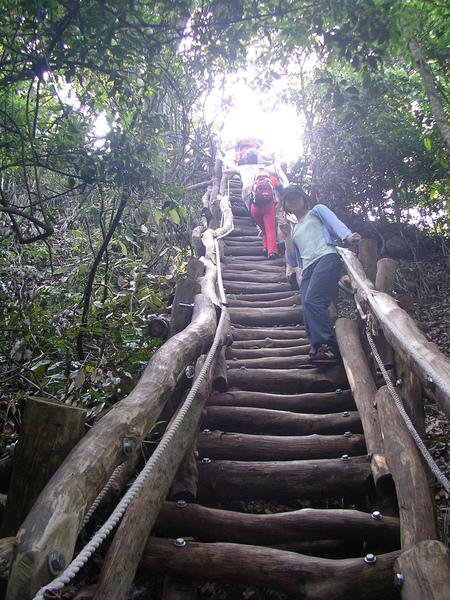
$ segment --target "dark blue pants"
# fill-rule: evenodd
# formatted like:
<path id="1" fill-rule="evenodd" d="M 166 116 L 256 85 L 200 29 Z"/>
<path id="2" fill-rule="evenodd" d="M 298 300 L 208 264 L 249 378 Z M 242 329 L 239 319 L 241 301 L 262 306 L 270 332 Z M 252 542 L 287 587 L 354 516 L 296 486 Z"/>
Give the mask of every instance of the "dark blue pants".
<path id="1" fill-rule="evenodd" d="M 310 353 L 315 354 L 323 342 L 337 351 L 337 345 L 333 325 L 328 308 L 336 292 L 341 271 L 340 257 L 336 254 L 328 254 L 303 270 L 300 290 L 303 312 L 303 318 L 308 339 L 311 345 Z"/>

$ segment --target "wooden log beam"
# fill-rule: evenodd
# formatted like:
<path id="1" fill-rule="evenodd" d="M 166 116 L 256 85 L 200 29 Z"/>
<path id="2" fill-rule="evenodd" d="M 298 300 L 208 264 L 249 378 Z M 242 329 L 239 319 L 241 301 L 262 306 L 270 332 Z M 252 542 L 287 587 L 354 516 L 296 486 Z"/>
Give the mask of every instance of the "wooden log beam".
<path id="1" fill-rule="evenodd" d="M 270 357 L 274 358 L 293 357 L 301 357 L 309 354 L 310 344 L 306 345 L 299 345 L 281 348 L 277 347 L 249 348 L 235 348 L 231 347 L 226 349 L 226 356 L 227 360 L 237 362 L 237 364 L 248 359 L 252 360 L 262 358 L 266 358 Z M 230 368 L 232 367 L 233 363 L 230 363 Z"/>
<path id="2" fill-rule="evenodd" d="M 83 436 L 85 431 L 86 410 L 61 404 L 41 398 L 34 397 L 28 399 L 25 409 L 23 421 L 14 455 L 12 475 L 2 522 L 1 537 L 8 537 L 16 534 L 40 494 L 49 480 L 73 448 Z"/>
<path id="3" fill-rule="evenodd" d="M 403 420 L 386 385 L 377 392 L 376 399 L 387 459 L 396 485 L 397 495 L 400 514 L 402 550 L 406 551 L 423 540 L 437 539 L 437 533 L 434 515 L 434 507 L 425 470 L 422 463 L 420 453 Z"/>
<path id="4" fill-rule="evenodd" d="M 354 288 L 359 288 L 364 295 L 368 304 L 382 327 L 386 338 L 396 351 L 421 380 L 422 385 L 429 388 L 433 393 L 441 409 L 450 417 L 450 359 L 443 355 L 435 344 L 429 341 L 407 313 L 398 306 L 395 300 L 385 293 L 376 291 L 367 284 L 367 280 L 358 259 L 352 252 L 339 247 L 339 253 L 343 258 Z"/>
<path id="5" fill-rule="evenodd" d="M 241 282 L 225 282 L 224 287 L 227 295 L 229 294 L 254 293 L 259 294 L 263 293 L 284 292 L 288 291 L 292 293 L 292 290 L 290 285 L 283 276 L 280 276 L 278 283 L 272 283 L 268 284 L 249 282 L 251 283 Z"/>
<path id="6" fill-rule="evenodd" d="M 228 383 L 230 387 L 236 387 L 243 390 L 249 390 L 258 391 L 262 389 L 268 392 L 280 392 L 281 390 L 286 393 L 323 392 L 332 391 L 338 388 L 343 388 L 347 386 L 347 380 L 343 366 L 339 365 L 331 368 L 295 369 L 244 369 L 230 370 L 228 376 Z"/>
<path id="7" fill-rule="evenodd" d="M 307 509 L 271 514 L 252 514 L 205 507 L 195 504 L 186 505 L 181 508 L 173 502 L 165 502 L 155 524 L 155 534 L 171 537 L 195 538 L 198 542 L 226 542 L 269 546 L 299 542 L 325 540 L 352 540 L 365 541 L 399 549 L 400 539 L 400 526 L 398 518 L 384 516 L 379 520 L 373 519 L 371 514 L 349 509 Z"/>
<path id="8" fill-rule="evenodd" d="M 203 296 L 196 296 L 192 322 L 187 328 L 167 341 L 153 356 L 136 386 L 129 396 L 113 407 L 89 432 L 73 450 L 55 474 L 38 499 L 20 530 L 16 540 L 17 545 L 8 588 L 8 600 L 25 600 L 32 597 L 40 587 L 48 583 L 51 577 L 47 567 L 47 556 L 52 549 L 64 555 L 66 563 L 70 562 L 78 533 L 85 514 L 107 481 L 114 469 L 123 459 L 123 439 L 128 438 L 138 445 L 152 427 L 188 364 L 208 349 L 212 341 L 216 325 L 216 311 L 210 300 Z"/>
<path id="9" fill-rule="evenodd" d="M 198 502 L 203 503 L 259 499 L 264 500 L 278 500 L 338 498 L 356 499 L 374 490 L 369 461 L 364 457 L 354 457 L 348 460 L 334 459 L 294 461 L 275 461 L 265 462 L 212 460 L 209 464 L 202 461 L 199 465 Z"/>
<path id="10" fill-rule="evenodd" d="M 305 357 L 309 356 L 309 350 L 308 346 L 298 347 L 297 355 L 291 356 L 274 356 L 256 357 L 258 356 L 244 358 L 240 359 L 236 358 L 228 361 L 228 366 L 229 370 L 242 369 L 240 368 L 259 369 L 278 369 L 282 368 L 289 369 L 287 368 L 294 369 L 305 364 Z"/>
<path id="11" fill-rule="evenodd" d="M 264 284 L 267 283 L 278 283 L 283 278 L 283 274 L 280 273 L 278 269 L 272 269 L 272 272 L 263 272 L 263 273 L 248 271 L 250 272 L 244 273 L 239 271 L 235 272 L 232 272 L 228 270 L 223 273 L 222 278 L 225 285 L 229 282 L 240 282 L 244 283 L 251 282 Z"/>
<path id="12" fill-rule="evenodd" d="M 310 345 L 309 342 L 304 334 L 300 332 L 300 336 L 294 339 L 274 339 L 268 338 L 252 340 L 233 341 L 232 346 L 233 350 L 246 349 L 277 349 L 299 347 L 307 346 L 309 349 Z"/>
<path id="13" fill-rule="evenodd" d="M 303 323 L 303 314 L 301 306 L 291 307 L 261 308 L 244 308 L 230 307 L 230 317 L 233 324 L 257 327 L 266 327 L 275 323 L 282 326 L 299 324 Z"/>
<path id="14" fill-rule="evenodd" d="M 225 273 L 234 273 L 234 272 L 243 274 L 243 280 L 245 280 L 245 273 L 249 272 L 260 273 L 272 273 L 275 271 L 285 273 L 285 266 L 278 266 L 274 267 L 273 261 L 254 262 L 233 260 L 235 261 L 226 261 Z M 262 254 L 262 246 L 259 244 L 260 251 Z"/>
<path id="15" fill-rule="evenodd" d="M 385 600 L 394 596 L 395 591 L 392 574 L 392 567 L 399 552 L 394 552 L 378 556 L 375 564 L 366 564 L 363 558 L 336 560 L 316 558 L 289 552 L 255 546 L 228 544 L 202 544 L 195 542 L 189 542 L 182 548 L 175 547 L 174 540 L 165 540 L 150 536 L 139 568 L 146 573 L 156 573 L 167 572 L 173 575 L 207 581 L 232 582 L 277 590 L 292 598 L 307 600 L 330 600 L 330 598 L 358 598 L 358 600 Z"/>
<path id="16" fill-rule="evenodd" d="M 319 393 L 291 394 L 276 394 L 257 391 L 245 391 L 234 389 L 221 394 L 212 394 L 208 400 L 207 406 L 245 406 L 259 408 L 275 409 L 301 413 L 326 414 L 337 412 L 350 411 L 356 410 L 356 405 L 350 390 L 336 390 L 331 392 Z"/>
<path id="17" fill-rule="evenodd" d="M 252 435 L 240 433 L 230 433 L 217 430 L 213 431 L 206 429 L 199 435 L 197 449 L 201 458 L 206 457 L 213 459 L 257 461 L 272 460 L 299 460 L 333 458 L 337 458 L 346 454 L 350 456 L 359 456 L 367 453 L 364 435 L 353 434 L 349 436 L 343 435 L 310 435 L 300 436 Z"/>
<path id="18" fill-rule="evenodd" d="M 279 299 L 272 300 L 258 301 L 258 308 L 269 308 L 289 306 L 301 306 L 301 300 L 299 294 L 293 294 L 287 297 Z M 226 299 L 229 307 L 250 307 L 254 306 L 254 300 L 243 300 L 239 298 L 234 299 L 230 297 Z"/>
<path id="19" fill-rule="evenodd" d="M 304 327 L 284 327 L 260 328 L 256 329 L 252 328 L 240 328 L 232 326 L 233 341 L 252 340 L 262 340 L 269 339 L 270 341 L 283 339 L 286 340 L 297 340 L 301 338 L 307 339 Z"/>
<path id="20" fill-rule="evenodd" d="M 259 306 L 259 302 L 267 302 L 291 298 L 298 293 L 291 290 L 287 290 L 289 291 L 255 294 L 248 294 L 242 293 L 235 295 L 228 295 L 228 300 L 236 300 L 257 303 Z"/>
<path id="21" fill-rule="evenodd" d="M 400 555 L 394 564 L 394 572 L 402 576 L 401 599 L 406 600 L 441 600 L 448 597 L 450 588 L 450 555 L 448 546 L 436 540 L 428 540 L 419 543 Z"/>
<path id="22" fill-rule="evenodd" d="M 383 496 L 393 496 L 395 492 L 392 476 L 387 465 L 385 455 L 378 415 L 374 403 L 377 388 L 370 371 L 360 340 L 360 335 L 356 322 L 346 318 L 339 318 L 335 324 L 336 336 L 352 393 L 360 414 L 368 451 L 371 456 L 371 466 L 376 488 Z"/>
<path id="23" fill-rule="evenodd" d="M 309 435 L 313 433 L 325 435 L 340 435 L 348 431 L 355 433 L 362 433 L 362 427 L 359 415 L 357 411 L 346 413 L 335 413 L 323 415 L 296 413 L 278 410 L 273 410 L 261 408 L 209 406 L 202 422 L 202 427 L 212 430 L 218 429 L 222 431 L 232 431 L 244 433 L 266 433 L 276 435 Z"/>
<path id="24" fill-rule="evenodd" d="M 177 426 L 175 432 L 164 440 L 165 445 L 164 452 L 157 457 L 153 468 L 129 504 L 107 553 L 94 600 L 121 600 L 129 597 L 131 587 L 146 540 L 152 528 L 177 471 L 180 466 L 197 430 L 204 403 L 211 392 L 211 382 L 215 359 L 213 359 L 196 395 Z M 199 362 L 197 377 L 203 362 L 202 358 Z"/>

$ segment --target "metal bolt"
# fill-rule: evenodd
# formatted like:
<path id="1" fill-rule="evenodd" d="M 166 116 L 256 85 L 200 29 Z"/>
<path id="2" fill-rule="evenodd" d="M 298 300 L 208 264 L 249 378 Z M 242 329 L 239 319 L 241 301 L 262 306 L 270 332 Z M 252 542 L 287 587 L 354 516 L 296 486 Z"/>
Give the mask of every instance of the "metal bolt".
<path id="1" fill-rule="evenodd" d="M 397 388 L 401 388 L 402 387 L 402 383 L 403 383 L 401 378 L 400 378 L 396 380 L 395 385 Z"/>
<path id="2" fill-rule="evenodd" d="M 373 457 L 373 453 L 372 452 L 368 452 L 366 457 L 368 461 L 371 461 Z"/>
<path id="3" fill-rule="evenodd" d="M 346 431 L 344 434 L 344 436 L 348 438 L 352 436 L 353 435 L 351 431 Z"/>
<path id="4" fill-rule="evenodd" d="M 373 402 L 373 408 L 375 408 L 376 410 L 377 406 L 377 402 L 375 399 Z"/>
<path id="5" fill-rule="evenodd" d="M 239 359 L 237 357 L 232 357 L 234 358 L 231 360 L 236 361 Z"/>
<path id="6" fill-rule="evenodd" d="M 339 388 L 335 390 L 336 395 L 337 394 L 341 394 L 342 393 L 342 389 Z"/>
<path id="7" fill-rule="evenodd" d="M 240 367 L 240 370 L 246 370 L 246 368 L 244 365 Z"/>
<path id="8" fill-rule="evenodd" d="M 186 505 L 186 501 L 184 500 L 178 500 L 176 504 L 178 508 L 184 508 Z"/>
<path id="9" fill-rule="evenodd" d="M 181 307 L 193 308 L 193 304 L 184 303 L 180 302 L 179 305 Z"/>
<path id="10" fill-rule="evenodd" d="M 177 538 L 174 542 L 174 544 L 175 546 L 180 548 L 186 546 L 186 541 L 182 538 Z"/>
<path id="11" fill-rule="evenodd" d="M 194 453 L 194 457 L 195 459 L 199 459 L 199 454 L 198 450 L 195 450 Z"/>
<path id="12" fill-rule="evenodd" d="M 344 411 L 342 414 L 343 417 L 349 417 L 350 415 L 349 411 Z"/>
<path id="13" fill-rule="evenodd" d="M 345 454 L 341 456 L 341 460 L 344 461 L 350 461 L 350 456 L 346 454 Z"/>
<path id="14" fill-rule="evenodd" d="M 434 381 L 432 377 L 430 376 L 428 376 L 427 379 L 427 387 L 432 391 L 434 391 L 436 386 Z"/>
<path id="15" fill-rule="evenodd" d="M 228 365 L 226 365 L 226 369 L 229 370 L 230 368 L 230 366 Z"/>
<path id="16" fill-rule="evenodd" d="M 122 444 L 123 448 L 123 451 L 126 457 L 132 454 L 134 446 L 134 443 L 132 439 L 125 437 Z"/>
<path id="17" fill-rule="evenodd" d="M 203 432 L 204 435 L 210 435 L 211 433 L 210 429 L 204 429 Z"/>
<path id="18" fill-rule="evenodd" d="M 375 563 L 377 559 L 376 558 L 373 554 L 367 554 L 364 559 L 364 560 L 367 564 L 371 564 Z"/>
<path id="19" fill-rule="evenodd" d="M 211 459 L 207 457 L 206 457 L 202 459 L 202 463 L 204 464 L 208 464 L 211 463 Z"/>
<path id="20" fill-rule="evenodd" d="M 208 410 L 204 409 L 202 411 L 202 416 L 205 417 L 207 416 L 207 411 Z"/>
<path id="21" fill-rule="evenodd" d="M 382 513 L 381 515 L 380 511 L 374 511 L 372 514 L 372 518 L 376 520 L 381 520 L 382 518 Z"/>
<path id="22" fill-rule="evenodd" d="M 399 572 L 400 573 L 396 573 L 394 579 L 394 586 L 397 590 L 401 590 L 404 584 L 404 577 L 403 573 Z"/>
<path id="23" fill-rule="evenodd" d="M 66 566 L 66 561 L 64 555 L 56 550 L 52 550 L 48 556 L 48 568 L 50 572 L 53 576 L 57 576 Z"/>

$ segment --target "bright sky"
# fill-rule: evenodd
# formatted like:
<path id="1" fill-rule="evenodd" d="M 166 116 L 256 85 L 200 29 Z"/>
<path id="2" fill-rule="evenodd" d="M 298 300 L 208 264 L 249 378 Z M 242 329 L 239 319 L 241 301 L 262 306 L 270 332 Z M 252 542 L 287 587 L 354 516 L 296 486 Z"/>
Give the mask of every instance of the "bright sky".
<path id="1" fill-rule="evenodd" d="M 268 152 L 275 152 L 280 159 L 289 162 L 294 162 L 302 155 L 302 124 L 293 107 L 289 107 L 280 102 L 276 109 L 268 111 L 263 108 L 269 103 L 266 95 L 262 92 L 253 90 L 242 78 L 231 85 L 231 92 L 235 99 L 234 103 L 235 107 L 229 112 L 220 135 L 224 145 L 246 137 L 252 137 L 264 140 L 264 149 Z M 214 93 L 207 101 L 205 111 L 207 120 L 211 118 L 220 126 L 223 116 L 218 114 L 217 98 Z M 276 105 L 272 97 L 269 102 Z"/>

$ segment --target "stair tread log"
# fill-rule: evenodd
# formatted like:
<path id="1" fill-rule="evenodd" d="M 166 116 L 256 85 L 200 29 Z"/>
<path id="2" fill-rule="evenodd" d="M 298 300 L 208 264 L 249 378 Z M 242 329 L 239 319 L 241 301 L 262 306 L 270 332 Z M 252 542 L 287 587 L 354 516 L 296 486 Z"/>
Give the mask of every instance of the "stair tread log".
<path id="1" fill-rule="evenodd" d="M 208 406 L 207 410 L 202 422 L 202 427 L 212 430 L 231 431 L 243 433 L 268 433 L 274 435 L 309 435 L 315 433 L 325 435 L 342 435 L 347 431 L 354 433 L 363 433 L 360 418 L 357 411 L 345 411 L 347 413 L 317 414 L 292 413 L 287 411 L 264 409 L 265 408 Z"/>
<path id="2" fill-rule="evenodd" d="M 398 597 L 393 582 L 392 569 L 399 552 L 392 552 L 379 556 L 375 564 L 367 565 L 363 558 L 335 560 L 317 558 L 263 547 L 232 544 L 203 544 L 196 542 L 189 542 L 181 549 L 176 547 L 173 540 L 167 540 L 150 536 L 139 566 L 146 573 L 163 571 L 179 577 L 185 577 L 203 581 L 233 582 L 278 590 L 295 599 L 328 600 L 332 598 L 358 598 L 358 600 L 387 600 Z"/>
<path id="3" fill-rule="evenodd" d="M 371 514 L 349 509 L 303 509 L 272 514 L 253 514 L 206 507 L 196 504 L 188 504 L 181 509 L 173 502 L 165 502 L 156 522 L 156 532 L 163 532 L 170 537 L 192 537 L 201 542 L 226 542 L 262 545 L 284 544 L 301 541 L 333 540 L 358 540 L 385 544 L 399 549 L 400 539 L 400 528 L 399 519 L 395 517 L 384 517 L 379 520 L 373 519 Z"/>
<path id="4" fill-rule="evenodd" d="M 360 434 L 344 435 L 320 435 L 316 434 L 299 436 L 292 436 L 260 435 L 231 432 L 203 430 L 198 439 L 197 448 L 200 458 L 207 457 L 212 459 L 258 461 L 306 460 L 311 459 L 338 458 L 346 454 L 350 456 L 359 456 L 367 453 L 364 436 Z"/>
<path id="5" fill-rule="evenodd" d="M 246 406 L 250 407 L 275 409 L 301 413 L 327 414 L 335 412 L 348 411 L 352 411 L 356 410 L 356 406 L 352 394 L 350 390 L 335 390 L 331 392 L 319 393 L 289 394 L 282 394 L 268 393 L 257 391 L 246 391 L 235 389 L 230 389 L 226 392 L 218 394 L 212 394 L 207 401 L 207 406 Z"/>

